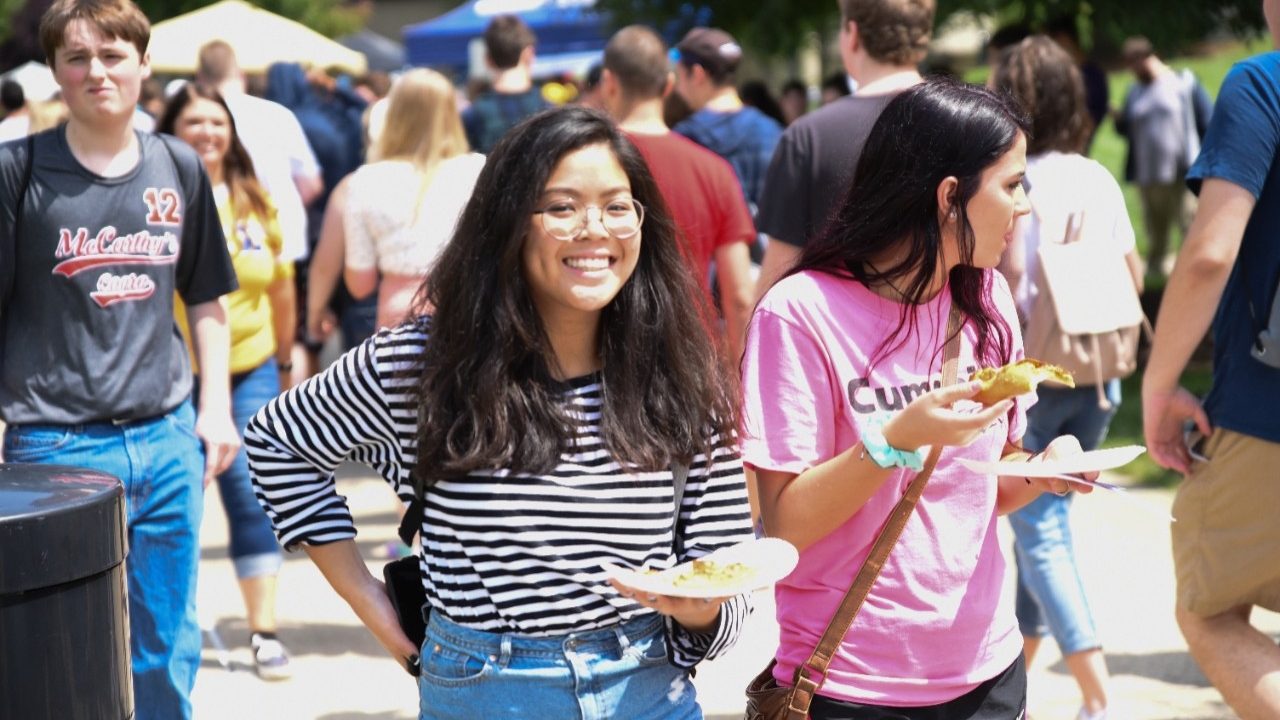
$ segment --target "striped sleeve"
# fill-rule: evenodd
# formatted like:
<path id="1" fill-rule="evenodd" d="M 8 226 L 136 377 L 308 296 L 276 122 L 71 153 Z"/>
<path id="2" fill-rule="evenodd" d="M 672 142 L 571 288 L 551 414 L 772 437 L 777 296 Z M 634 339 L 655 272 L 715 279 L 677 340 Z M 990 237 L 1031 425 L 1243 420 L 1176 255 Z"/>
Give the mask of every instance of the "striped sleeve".
<path id="1" fill-rule="evenodd" d="M 705 456 L 696 457 L 691 466 L 688 484 L 681 508 L 681 521 L 684 551 L 677 560 L 684 562 L 751 539 L 750 514 L 742 462 L 737 449 L 722 438 L 715 447 L 712 463 L 708 466 Z M 722 605 L 717 629 L 712 633 L 698 634 L 686 630 L 670 617 L 666 618 L 667 635 L 671 661 L 678 667 L 691 668 L 701 661 L 717 658 L 735 645 L 753 608 L 751 595 L 747 593 L 731 598 Z"/>
<path id="2" fill-rule="evenodd" d="M 384 331 L 346 354 L 326 370 L 271 401 L 251 419 L 245 434 L 245 446 L 256 497 L 267 513 L 283 546 L 294 550 L 299 543 L 324 544 L 355 537 L 356 530 L 344 497 L 337 493 L 333 471 L 347 457 L 367 465 L 383 476 L 406 502 L 413 494 L 407 478 L 414 461 L 404 453 L 404 433 L 412 434 L 411 408 L 398 385 L 412 381 L 398 379 L 397 367 L 413 354 L 414 342 L 406 343 L 404 333 Z"/>

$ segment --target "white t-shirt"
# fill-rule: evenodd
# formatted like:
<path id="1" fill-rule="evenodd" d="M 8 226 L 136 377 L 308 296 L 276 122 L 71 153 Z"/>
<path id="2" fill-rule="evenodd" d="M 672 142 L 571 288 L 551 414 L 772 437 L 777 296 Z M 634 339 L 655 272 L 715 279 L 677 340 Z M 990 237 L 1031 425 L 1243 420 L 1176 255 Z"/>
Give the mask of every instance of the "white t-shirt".
<path id="1" fill-rule="evenodd" d="M 346 242 L 346 266 L 354 270 L 366 270 L 375 266 L 384 273 L 398 275 L 424 275 L 453 234 L 458 217 L 469 199 L 486 158 L 482 154 L 470 153 L 442 160 L 425 191 L 421 189 L 421 180 L 412 164 L 402 160 L 390 160 L 364 165 L 355 172 L 350 180 L 344 219 Z"/>
<path id="2" fill-rule="evenodd" d="M 1058 242 L 1065 236 L 1069 219 L 1083 213 L 1083 238 L 1113 244 L 1118 253 L 1127 254 L 1135 245 L 1134 232 L 1119 184 L 1108 170 L 1096 161 L 1074 153 L 1068 154 L 1054 151 L 1028 158 L 1025 176 L 1033 212 L 1019 219 L 1018 231 L 1025 245 L 1026 259 L 1025 273 L 1013 293 L 1024 318 L 1029 316 L 1033 302 L 1039 291 L 1036 282 L 1039 272 L 1038 250 L 1042 237 Z"/>
<path id="3" fill-rule="evenodd" d="M 294 181 L 295 177 L 320 175 L 319 165 L 299 122 L 290 110 L 275 102 L 245 94 L 225 96 L 235 121 L 237 134 L 253 162 L 258 179 L 276 206 L 283 239 L 283 257 L 295 260 L 305 259 L 308 255 L 306 210 Z"/>

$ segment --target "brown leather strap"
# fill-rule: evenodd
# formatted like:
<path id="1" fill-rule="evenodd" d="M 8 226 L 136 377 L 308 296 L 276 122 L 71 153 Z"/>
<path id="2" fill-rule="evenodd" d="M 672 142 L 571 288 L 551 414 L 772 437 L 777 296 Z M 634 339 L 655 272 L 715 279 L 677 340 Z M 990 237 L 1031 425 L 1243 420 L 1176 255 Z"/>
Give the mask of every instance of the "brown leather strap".
<path id="1" fill-rule="evenodd" d="M 791 696 L 790 710 L 802 717 L 807 714 L 812 698 L 825 679 L 825 673 L 840 644 L 847 633 L 894 545 L 897 541 L 938 461 L 942 445 L 934 445 L 922 470 L 917 474 L 894 509 L 810 658 L 797 669 Z M 955 384 L 958 374 L 961 314 L 959 309 L 953 304 L 949 315 L 943 361 L 942 386 Z"/>

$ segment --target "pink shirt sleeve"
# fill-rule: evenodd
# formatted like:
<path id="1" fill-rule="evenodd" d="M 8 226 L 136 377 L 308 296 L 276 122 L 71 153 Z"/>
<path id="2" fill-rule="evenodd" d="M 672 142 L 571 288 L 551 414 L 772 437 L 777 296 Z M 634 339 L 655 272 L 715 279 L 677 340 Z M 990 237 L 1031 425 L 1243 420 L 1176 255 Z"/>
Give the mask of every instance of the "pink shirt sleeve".
<path id="1" fill-rule="evenodd" d="M 744 430 L 742 440 L 744 462 L 752 467 L 798 474 L 838 453 L 833 420 L 840 413 L 832 389 L 838 385 L 826 360 L 827 356 L 812 336 L 767 309 L 759 309 L 753 317 L 747 339 L 747 348 L 743 362 L 744 386 L 753 390 L 744 394 Z"/>

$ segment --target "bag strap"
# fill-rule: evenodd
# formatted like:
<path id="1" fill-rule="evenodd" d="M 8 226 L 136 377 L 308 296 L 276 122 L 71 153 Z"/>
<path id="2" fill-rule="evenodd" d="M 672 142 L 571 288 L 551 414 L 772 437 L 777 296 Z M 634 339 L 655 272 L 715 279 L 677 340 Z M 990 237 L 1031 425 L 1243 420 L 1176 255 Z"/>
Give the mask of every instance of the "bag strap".
<path id="1" fill-rule="evenodd" d="M 674 512 L 672 522 L 672 533 L 676 562 L 679 563 L 684 547 L 680 524 L 680 516 L 689 470 L 689 466 L 673 460 L 671 466 L 674 490 Z"/>
<path id="2" fill-rule="evenodd" d="M 789 709 L 801 717 L 806 717 L 814 695 L 825 679 L 825 673 L 839 646 L 843 640 L 898 539 L 939 459 L 942 447 L 939 443 L 932 447 L 922 471 L 915 476 L 879 534 L 872 548 L 810 658 L 797 669 Z M 958 372 L 961 317 L 961 311 L 953 304 L 949 315 L 943 363 L 942 386 L 948 386 L 956 383 Z"/>
<path id="3" fill-rule="evenodd" d="M 26 140 L 27 151 L 23 174 L 16 205 L 14 217 L 13 236 L 15 243 L 17 238 L 25 204 L 33 172 L 35 135 L 28 134 Z"/>
<path id="4" fill-rule="evenodd" d="M 11 239 L 12 255 L 10 259 L 12 268 L 18 267 L 17 256 L 19 244 L 19 229 L 32 176 L 34 161 L 34 145 L 35 139 L 33 134 L 28 134 L 26 138 L 26 147 L 27 151 L 23 169 L 23 173 L 15 208 Z M 13 287 L 16 282 L 16 277 L 10 277 L 7 289 L 0 303 L 0 317 L 7 317 L 5 311 L 10 307 L 14 291 Z"/>
<path id="5" fill-rule="evenodd" d="M 425 505 L 423 496 L 416 491 L 401 520 L 398 531 L 398 536 L 406 546 L 412 547 L 414 537 L 420 530 L 425 519 Z"/>
<path id="6" fill-rule="evenodd" d="M 415 483 L 414 496 L 401 520 L 397 533 L 406 546 L 412 546 L 414 537 L 420 530 L 425 520 L 425 482 L 420 493 L 418 489 L 419 484 Z M 674 511 L 672 521 L 672 532 L 677 559 L 683 550 L 682 536 L 679 531 L 680 512 L 689 470 L 688 465 L 674 461 L 670 465 L 673 478 L 674 492 Z"/>

